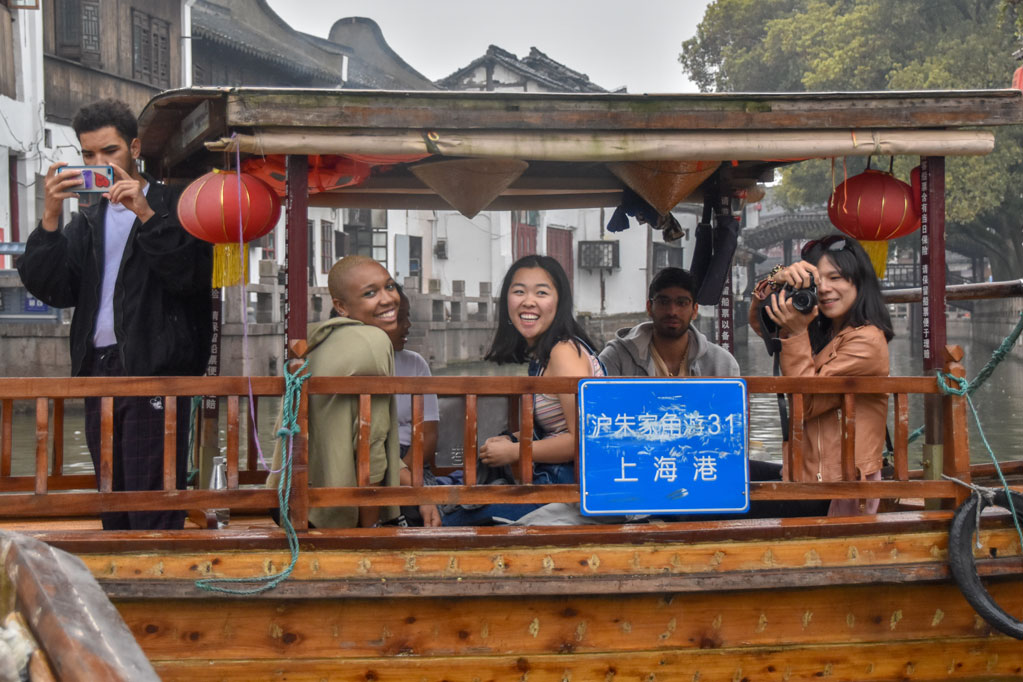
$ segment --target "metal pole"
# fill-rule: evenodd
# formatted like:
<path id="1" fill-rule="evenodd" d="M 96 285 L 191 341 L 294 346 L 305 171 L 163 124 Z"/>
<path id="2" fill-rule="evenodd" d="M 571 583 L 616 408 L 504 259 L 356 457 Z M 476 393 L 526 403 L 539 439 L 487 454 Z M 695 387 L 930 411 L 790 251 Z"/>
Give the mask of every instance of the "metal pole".
<path id="1" fill-rule="evenodd" d="M 201 427 L 197 440 L 199 445 L 198 460 L 199 479 L 195 488 L 208 488 L 212 471 L 212 458 L 219 453 L 219 398 L 215 396 L 203 396 L 202 401 L 201 417 L 200 421 Z M 207 376 L 219 376 L 221 351 L 223 346 L 222 330 L 223 312 L 222 288 L 213 288 L 211 292 L 212 311 L 211 309 L 212 325 L 211 350 L 207 368 Z"/>
<path id="2" fill-rule="evenodd" d="M 1023 279 L 1000 282 L 984 282 L 972 284 L 964 284 L 947 286 L 945 290 L 946 301 L 1001 299 L 1002 298 L 1023 297 Z M 882 291 L 882 295 L 886 303 L 916 303 L 921 302 L 923 295 L 920 289 L 891 289 Z"/>

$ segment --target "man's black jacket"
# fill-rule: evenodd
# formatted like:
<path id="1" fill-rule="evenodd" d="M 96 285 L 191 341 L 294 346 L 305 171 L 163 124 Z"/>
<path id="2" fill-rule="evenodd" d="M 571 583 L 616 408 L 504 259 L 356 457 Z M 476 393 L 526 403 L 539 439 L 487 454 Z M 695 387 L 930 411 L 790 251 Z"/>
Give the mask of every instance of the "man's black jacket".
<path id="1" fill-rule="evenodd" d="M 114 291 L 114 328 L 126 376 L 204 374 L 210 350 L 212 246 L 189 235 L 179 224 L 176 213 L 177 193 L 147 177 L 150 184 L 146 199 L 155 214 L 145 224 L 136 219 L 127 239 Z M 38 226 L 28 238 L 25 254 L 18 261 L 18 271 L 28 292 L 53 307 L 75 307 L 71 326 L 70 345 L 73 376 L 80 376 L 87 351 L 91 348 L 100 298 L 104 260 L 104 220 L 108 202 L 104 200 L 75 214 L 63 230 L 49 232 Z"/>

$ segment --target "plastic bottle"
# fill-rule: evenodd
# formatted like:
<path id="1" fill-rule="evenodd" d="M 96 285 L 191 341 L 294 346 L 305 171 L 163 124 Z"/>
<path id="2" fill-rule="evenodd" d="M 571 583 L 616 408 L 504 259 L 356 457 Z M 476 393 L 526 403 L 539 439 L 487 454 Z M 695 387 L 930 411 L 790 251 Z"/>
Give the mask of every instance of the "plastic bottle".
<path id="1" fill-rule="evenodd" d="M 213 456 L 213 466 L 209 488 L 212 490 L 227 490 L 226 465 L 226 457 L 222 455 Z M 226 508 L 219 508 L 213 510 L 216 516 L 218 529 L 228 526 L 230 509 Z"/>

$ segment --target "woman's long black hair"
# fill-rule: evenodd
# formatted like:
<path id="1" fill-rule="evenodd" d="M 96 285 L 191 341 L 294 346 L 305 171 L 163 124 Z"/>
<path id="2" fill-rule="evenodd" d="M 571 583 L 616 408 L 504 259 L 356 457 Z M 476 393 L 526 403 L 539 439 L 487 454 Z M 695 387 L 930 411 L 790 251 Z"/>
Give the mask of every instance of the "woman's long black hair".
<path id="1" fill-rule="evenodd" d="M 883 332 L 887 341 L 891 341 L 894 333 L 889 313 L 882 296 L 880 286 L 869 257 L 858 241 L 845 236 L 843 248 L 833 249 L 839 243 L 835 241 L 828 246 L 823 244 L 831 240 L 821 240 L 810 249 L 803 259 L 816 266 L 824 255 L 829 257 L 841 275 L 856 286 L 857 296 L 845 320 L 845 325 L 855 327 L 870 324 L 875 326 Z M 813 352 L 817 353 L 830 341 L 839 330 L 833 328 L 833 321 L 819 314 L 808 327 Z"/>
<path id="2" fill-rule="evenodd" d="M 557 260 L 549 256 L 533 254 L 518 259 L 508 270 L 503 281 L 498 304 L 498 324 L 492 343 L 484 359 L 500 364 L 525 362 L 531 357 L 537 359 L 542 367 L 546 367 L 552 348 L 560 341 L 571 340 L 581 353 L 585 350 L 579 346 L 578 340 L 584 341 L 591 349 L 595 346 L 573 315 L 573 301 L 570 284 L 565 272 Z M 540 336 L 533 348 L 529 350 L 525 339 L 513 325 L 508 309 L 508 295 L 515 273 L 521 268 L 538 268 L 546 270 L 554 283 L 558 298 L 557 307 L 552 325 Z"/>

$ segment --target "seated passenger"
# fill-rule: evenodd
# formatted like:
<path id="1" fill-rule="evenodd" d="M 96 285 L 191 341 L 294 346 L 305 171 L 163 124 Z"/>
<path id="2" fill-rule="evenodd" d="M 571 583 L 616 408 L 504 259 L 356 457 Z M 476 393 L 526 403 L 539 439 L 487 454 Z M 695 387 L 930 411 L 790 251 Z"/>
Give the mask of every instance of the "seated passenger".
<path id="1" fill-rule="evenodd" d="M 646 311 L 651 320 L 630 328 L 621 328 L 601 352 L 599 356 L 609 376 L 640 376 L 663 377 L 705 376 L 739 376 L 738 362 L 727 350 L 711 342 L 691 324 L 698 312 L 694 291 L 696 287 L 692 275 L 681 268 L 665 267 L 654 276 L 649 286 Z"/>
<path id="2" fill-rule="evenodd" d="M 305 357 L 309 362 L 306 371 L 313 376 L 391 376 L 394 372 L 393 354 L 388 332 L 397 329 L 398 295 L 393 281 L 385 269 L 373 259 L 360 256 L 348 256 L 335 263 L 328 276 L 328 285 L 338 317 L 310 326 Z M 358 433 L 358 395 L 315 395 L 310 397 L 308 447 L 309 485 L 316 487 L 349 487 L 357 484 L 355 461 Z M 370 485 L 409 485 L 412 477 L 399 458 L 396 410 L 391 396 L 373 396 L 371 400 L 370 455 Z M 317 528 L 367 526 L 398 516 L 396 507 L 330 507 L 309 509 L 310 523 Z M 419 508 L 428 525 L 439 525 L 439 514 L 433 505 Z M 283 459 L 281 442 L 278 438 L 274 454 L 273 471 L 280 469 Z M 278 474 L 271 474 L 266 485 L 276 487 Z"/>
<path id="3" fill-rule="evenodd" d="M 400 299 L 396 329 L 389 333 L 394 350 L 395 376 L 420 377 L 428 377 L 432 376 L 428 363 L 419 353 L 405 348 L 411 324 L 409 299 L 399 285 L 396 286 Z M 424 394 L 423 421 L 423 464 L 431 479 L 430 470 L 434 465 L 436 450 L 439 418 L 438 401 L 436 394 Z M 411 447 L 412 431 L 412 397 L 408 394 L 395 395 L 397 404 L 398 430 L 401 457 L 404 461 Z"/>
<path id="4" fill-rule="evenodd" d="M 888 343 L 894 336 L 889 314 L 882 298 L 878 281 L 867 254 L 856 240 L 838 235 L 806 243 L 801 252 L 803 260 L 778 270 L 756 286 L 750 311 L 750 325 L 762 336 L 768 331 L 761 329 L 761 308 L 777 331 L 780 342 L 780 370 L 784 376 L 889 376 Z M 842 395 L 805 395 L 804 402 L 804 467 L 801 478 L 806 481 L 842 481 L 840 408 Z M 857 478 L 861 480 L 880 480 L 886 428 L 888 394 L 855 395 L 855 458 Z M 831 501 L 828 516 L 842 516 L 877 512 L 879 499 Z M 816 285 L 818 303 L 807 313 L 798 312 L 785 289 L 786 285 L 799 289 Z"/>
<path id="5" fill-rule="evenodd" d="M 571 288 L 567 276 L 558 262 L 550 256 L 528 255 L 513 264 L 504 278 L 498 304 L 498 326 L 491 346 L 485 358 L 500 364 L 529 362 L 529 376 L 566 376 L 571 377 L 604 376 L 604 371 L 583 328 L 574 318 Z M 556 395 L 539 394 L 534 396 L 533 484 L 574 483 L 576 411 L 574 394 Z M 473 510 L 458 509 L 444 516 L 444 525 L 468 525 L 492 523 L 493 519 L 514 520 L 540 506 L 532 504 L 496 504 Z M 518 434 L 491 437 L 479 448 L 479 461 L 492 468 L 514 465 L 519 459 Z"/>

